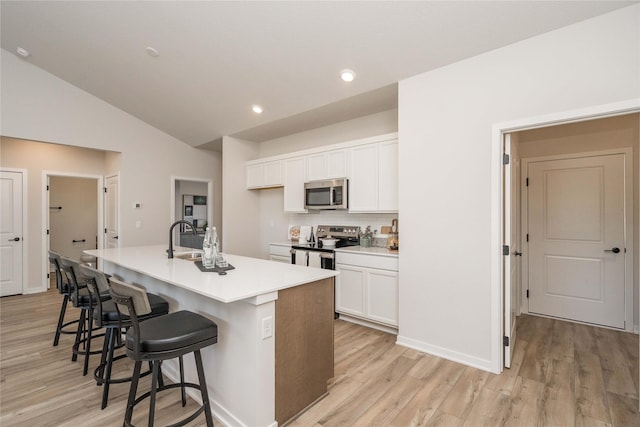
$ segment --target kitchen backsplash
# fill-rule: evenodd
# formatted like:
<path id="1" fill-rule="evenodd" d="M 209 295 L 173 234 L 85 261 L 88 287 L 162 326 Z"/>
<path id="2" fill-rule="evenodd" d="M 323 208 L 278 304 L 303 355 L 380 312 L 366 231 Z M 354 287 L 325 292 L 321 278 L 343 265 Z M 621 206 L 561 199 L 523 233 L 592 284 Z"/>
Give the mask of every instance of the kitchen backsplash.
<path id="1" fill-rule="evenodd" d="M 392 219 L 398 218 L 398 214 L 354 214 L 343 211 L 320 211 L 316 213 L 300 214 L 289 214 L 289 225 L 310 225 L 314 227 L 314 235 L 318 225 L 345 225 L 360 226 L 363 230 L 370 225 L 372 230 L 377 230 L 375 237 L 380 239 L 384 238 L 382 247 L 386 245 L 386 239 L 387 235 L 380 232 L 382 226 L 391 226 Z M 400 234 L 402 233 L 401 224 L 399 224 Z M 374 246 L 378 243 L 374 241 Z"/>

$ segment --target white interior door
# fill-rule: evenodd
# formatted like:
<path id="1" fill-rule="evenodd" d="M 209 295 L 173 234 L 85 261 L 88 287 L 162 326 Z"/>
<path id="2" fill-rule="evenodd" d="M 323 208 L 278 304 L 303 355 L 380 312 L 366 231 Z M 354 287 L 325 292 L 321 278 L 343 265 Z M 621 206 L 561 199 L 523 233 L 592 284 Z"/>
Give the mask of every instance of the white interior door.
<path id="1" fill-rule="evenodd" d="M 510 368 L 516 339 L 517 302 L 518 294 L 518 275 L 516 254 L 518 254 L 518 226 L 519 221 L 518 200 L 518 182 L 519 176 L 516 164 L 516 157 L 513 152 L 509 135 L 507 133 L 504 140 L 504 152 L 508 157 L 508 161 L 504 162 L 503 171 L 504 186 L 503 191 L 504 202 L 503 207 L 503 227 L 504 245 L 509 247 L 509 253 L 504 257 L 503 278 L 504 287 L 503 291 L 504 305 L 503 321 L 504 335 L 504 368 Z"/>
<path id="2" fill-rule="evenodd" d="M 118 222 L 119 202 L 119 178 L 117 174 L 112 176 L 106 177 L 105 184 L 104 208 L 105 210 L 105 235 L 104 244 L 105 248 L 115 248 L 119 247 L 118 237 L 119 231 L 119 220 Z"/>
<path id="3" fill-rule="evenodd" d="M 22 173 L 17 172 L 0 171 L 0 197 L 1 201 L 0 208 L 0 296 L 14 295 L 23 293 L 23 191 L 22 193 L 23 179 Z"/>
<path id="4" fill-rule="evenodd" d="M 529 296 L 529 312 L 618 328 L 625 328 L 625 159 L 624 154 L 607 155 L 533 162 L 529 163 L 528 172 Z"/>

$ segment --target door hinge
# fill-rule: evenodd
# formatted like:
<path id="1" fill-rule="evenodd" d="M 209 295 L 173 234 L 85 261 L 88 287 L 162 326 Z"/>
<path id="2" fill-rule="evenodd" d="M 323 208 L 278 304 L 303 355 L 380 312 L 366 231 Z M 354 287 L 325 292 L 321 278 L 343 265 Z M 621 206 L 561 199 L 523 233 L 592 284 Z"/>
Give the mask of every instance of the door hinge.
<path id="1" fill-rule="evenodd" d="M 509 245 L 503 245 L 502 252 L 503 255 L 509 255 L 510 253 L 510 249 Z"/>
<path id="2" fill-rule="evenodd" d="M 526 241 L 529 242 L 529 235 L 527 232 L 526 237 Z"/>
<path id="3" fill-rule="evenodd" d="M 503 154 L 503 165 L 508 165 L 510 162 L 510 158 L 509 154 L 505 154 L 507 153 Z"/>
<path id="4" fill-rule="evenodd" d="M 529 298 L 529 291 L 527 288 L 526 293 L 526 298 Z"/>
<path id="5" fill-rule="evenodd" d="M 50 279 L 50 275 L 51 274 L 47 273 L 47 279 Z"/>
<path id="6" fill-rule="evenodd" d="M 48 235 L 50 234 L 50 230 L 48 228 L 46 231 L 47 236 Z"/>
<path id="7" fill-rule="evenodd" d="M 104 231 L 105 235 L 107 233 L 107 229 L 105 227 Z"/>
<path id="8" fill-rule="evenodd" d="M 506 348 L 507 347 L 510 345 L 510 340 L 508 336 L 503 336 L 503 344 Z"/>
<path id="9" fill-rule="evenodd" d="M 525 183 L 525 184 L 528 188 L 529 184 L 529 179 L 527 176 Z"/>
<path id="10" fill-rule="evenodd" d="M 50 189 L 49 185 L 47 185 L 46 188 L 47 191 L 51 190 Z"/>
<path id="11" fill-rule="evenodd" d="M 107 193 L 107 187 L 104 187 L 104 193 Z"/>

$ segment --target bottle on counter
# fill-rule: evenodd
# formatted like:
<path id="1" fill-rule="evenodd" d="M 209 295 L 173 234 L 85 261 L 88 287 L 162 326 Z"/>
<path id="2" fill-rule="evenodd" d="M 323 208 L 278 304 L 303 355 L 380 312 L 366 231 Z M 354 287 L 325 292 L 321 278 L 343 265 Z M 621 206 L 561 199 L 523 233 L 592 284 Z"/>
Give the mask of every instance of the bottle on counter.
<path id="1" fill-rule="evenodd" d="M 215 268 L 215 261 L 217 254 L 217 249 L 216 245 L 217 239 L 217 233 L 215 227 L 207 227 L 206 229 L 205 236 L 203 242 L 203 250 L 202 263 L 205 268 Z"/>

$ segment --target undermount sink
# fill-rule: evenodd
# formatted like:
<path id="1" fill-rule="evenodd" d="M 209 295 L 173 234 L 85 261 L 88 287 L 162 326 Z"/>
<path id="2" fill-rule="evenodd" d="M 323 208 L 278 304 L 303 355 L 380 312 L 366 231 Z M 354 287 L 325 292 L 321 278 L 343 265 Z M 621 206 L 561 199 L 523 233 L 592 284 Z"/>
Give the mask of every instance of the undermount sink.
<path id="1" fill-rule="evenodd" d="M 178 258 L 191 261 L 201 261 L 202 257 L 202 251 L 195 251 L 191 252 L 174 253 L 174 258 Z"/>

